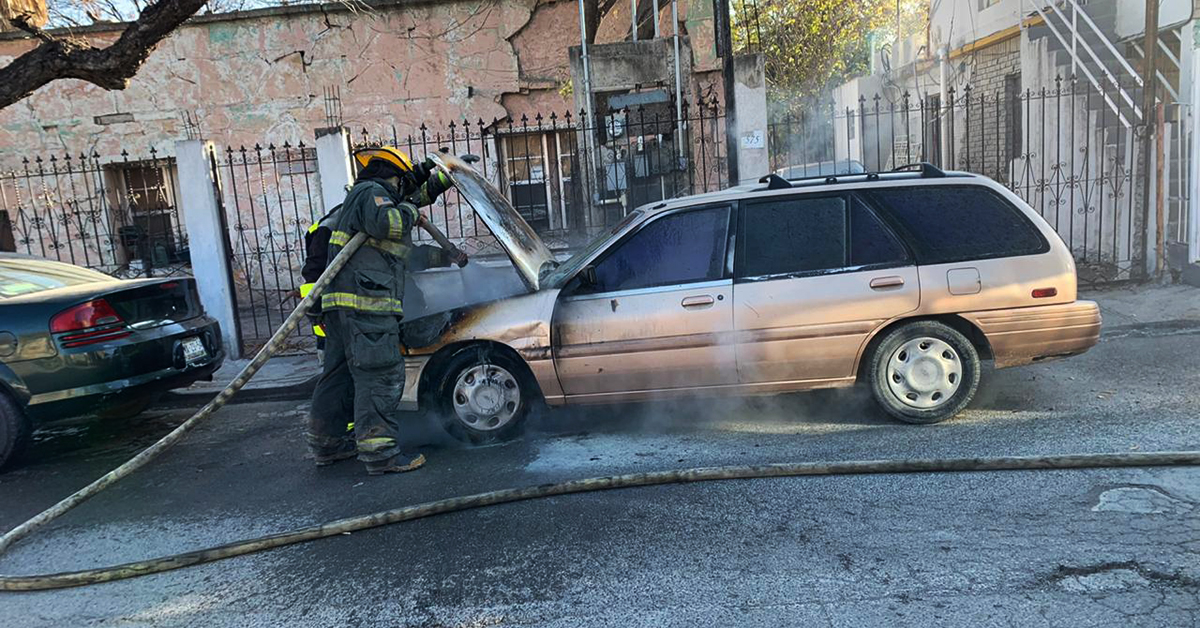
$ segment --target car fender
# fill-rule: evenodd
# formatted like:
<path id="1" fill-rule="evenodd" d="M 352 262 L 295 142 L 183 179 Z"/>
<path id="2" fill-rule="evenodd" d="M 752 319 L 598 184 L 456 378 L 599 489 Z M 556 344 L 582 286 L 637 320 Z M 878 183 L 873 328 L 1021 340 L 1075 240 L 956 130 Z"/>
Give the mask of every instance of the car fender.
<path id="1" fill-rule="evenodd" d="M 547 289 L 488 302 L 456 308 L 443 312 L 424 316 L 402 324 L 404 353 L 410 357 L 432 356 L 445 347 L 475 341 L 491 341 L 510 348 L 525 361 L 549 403 L 563 397 L 553 363 L 551 347 L 551 319 L 559 290 Z"/>
<path id="2" fill-rule="evenodd" d="M 31 397 L 31 393 L 23 381 L 7 364 L 0 363 L 0 391 L 9 394 L 15 399 L 19 406 L 23 407 L 27 405 Z"/>

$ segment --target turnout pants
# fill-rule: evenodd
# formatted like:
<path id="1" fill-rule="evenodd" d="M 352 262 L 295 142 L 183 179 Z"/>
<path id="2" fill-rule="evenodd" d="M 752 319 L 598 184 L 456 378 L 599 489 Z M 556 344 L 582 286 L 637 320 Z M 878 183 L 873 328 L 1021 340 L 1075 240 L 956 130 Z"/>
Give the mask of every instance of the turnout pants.
<path id="1" fill-rule="evenodd" d="M 399 325 L 397 317 L 364 314 L 336 308 L 325 313 L 323 317 L 327 336 L 322 374 L 314 392 L 309 418 L 308 439 L 310 446 L 317 454 L 333 452 L 344 446 L 351 414 L 354 425 L 354 434 L 359 460 L 366 462 L 382 461 L 400 453 L 398 414 L 405 378 L 404 364 L 399 348 Z"/>

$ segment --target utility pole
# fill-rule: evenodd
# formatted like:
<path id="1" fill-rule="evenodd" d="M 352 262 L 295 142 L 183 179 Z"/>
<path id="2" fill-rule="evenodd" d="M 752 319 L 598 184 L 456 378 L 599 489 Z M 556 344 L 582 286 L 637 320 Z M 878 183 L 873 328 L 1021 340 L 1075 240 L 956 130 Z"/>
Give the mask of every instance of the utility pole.
<path id="1" fill-rule="evenodd" d="M 740 180 L 738 164 L 738 152 L 736 132 L 736 112 L 734 66 L 732 44 L 729 0 L 713 0 L 715 30 L 717 51 L 722 60 L 725 104 L 725 117 L 728 171 L 728 180 L 731 186 L 737 185 Z"/>
<path id="2" fill-rule="evenodd" d="M 1152 176 L 1151 163 L 1153 152 L 1152 138 L 1155 134 L 1154 114 L 1156 104 L 1157 82 L 1157 61 L 1159 4 L 1158 0 L 1147 0 L 1146 5 L 1145 25 L 1143 47 L 1143 91 L 1142 118 L 1143 127 L 1142 148 L 1142 157 L 1144 180 L 1142 197 L 1143 255 L 1147 257 L 1143 260 L 1142 273 L 1148 275 L 1149 253 L 1152 242 L 1150 235 L 1151 186 Z M 1154 181 L 1156 186 L 1161 185 L 1162 181 L 1155 176 Z M 1155 250 L 1155 256 L 1162 256 L 1162 251 Z"/>

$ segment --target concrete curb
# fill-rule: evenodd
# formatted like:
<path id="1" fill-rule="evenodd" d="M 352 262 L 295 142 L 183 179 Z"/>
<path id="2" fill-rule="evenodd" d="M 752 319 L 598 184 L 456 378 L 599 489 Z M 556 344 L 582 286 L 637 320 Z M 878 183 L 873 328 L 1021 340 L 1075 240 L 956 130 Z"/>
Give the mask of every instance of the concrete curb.
<path id="1" fill-rule="evenodd" d="M 229 401 L 229 405 L 257 402 L 299 400 L 311 398 L 314 389 L 320 375 L 316 375 L 302 383 L 285 386 L 248 389 L 242 390 Z M 217 392 L 202 392 L 172 391 L 163 395 L 156 405 L 170 407 L 189 407 L 206 403 L 216 396 Z"/>

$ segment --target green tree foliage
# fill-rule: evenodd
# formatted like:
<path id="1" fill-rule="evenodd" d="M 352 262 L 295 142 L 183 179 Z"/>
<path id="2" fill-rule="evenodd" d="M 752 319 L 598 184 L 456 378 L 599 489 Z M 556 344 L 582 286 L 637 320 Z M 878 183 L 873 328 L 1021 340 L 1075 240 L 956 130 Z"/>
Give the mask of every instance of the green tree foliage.
<path id="1" fill-rule="evenodd" d="M 731 0 L 732 34 L 735 50 L 764 53 L 770 101 L 784 108 L 796 107 L 822 95 L 832 86 L 869 71 L 872 45 L 891 45 L 898 30 L 902 39 L 926 31 L 928 0 Z"/>

